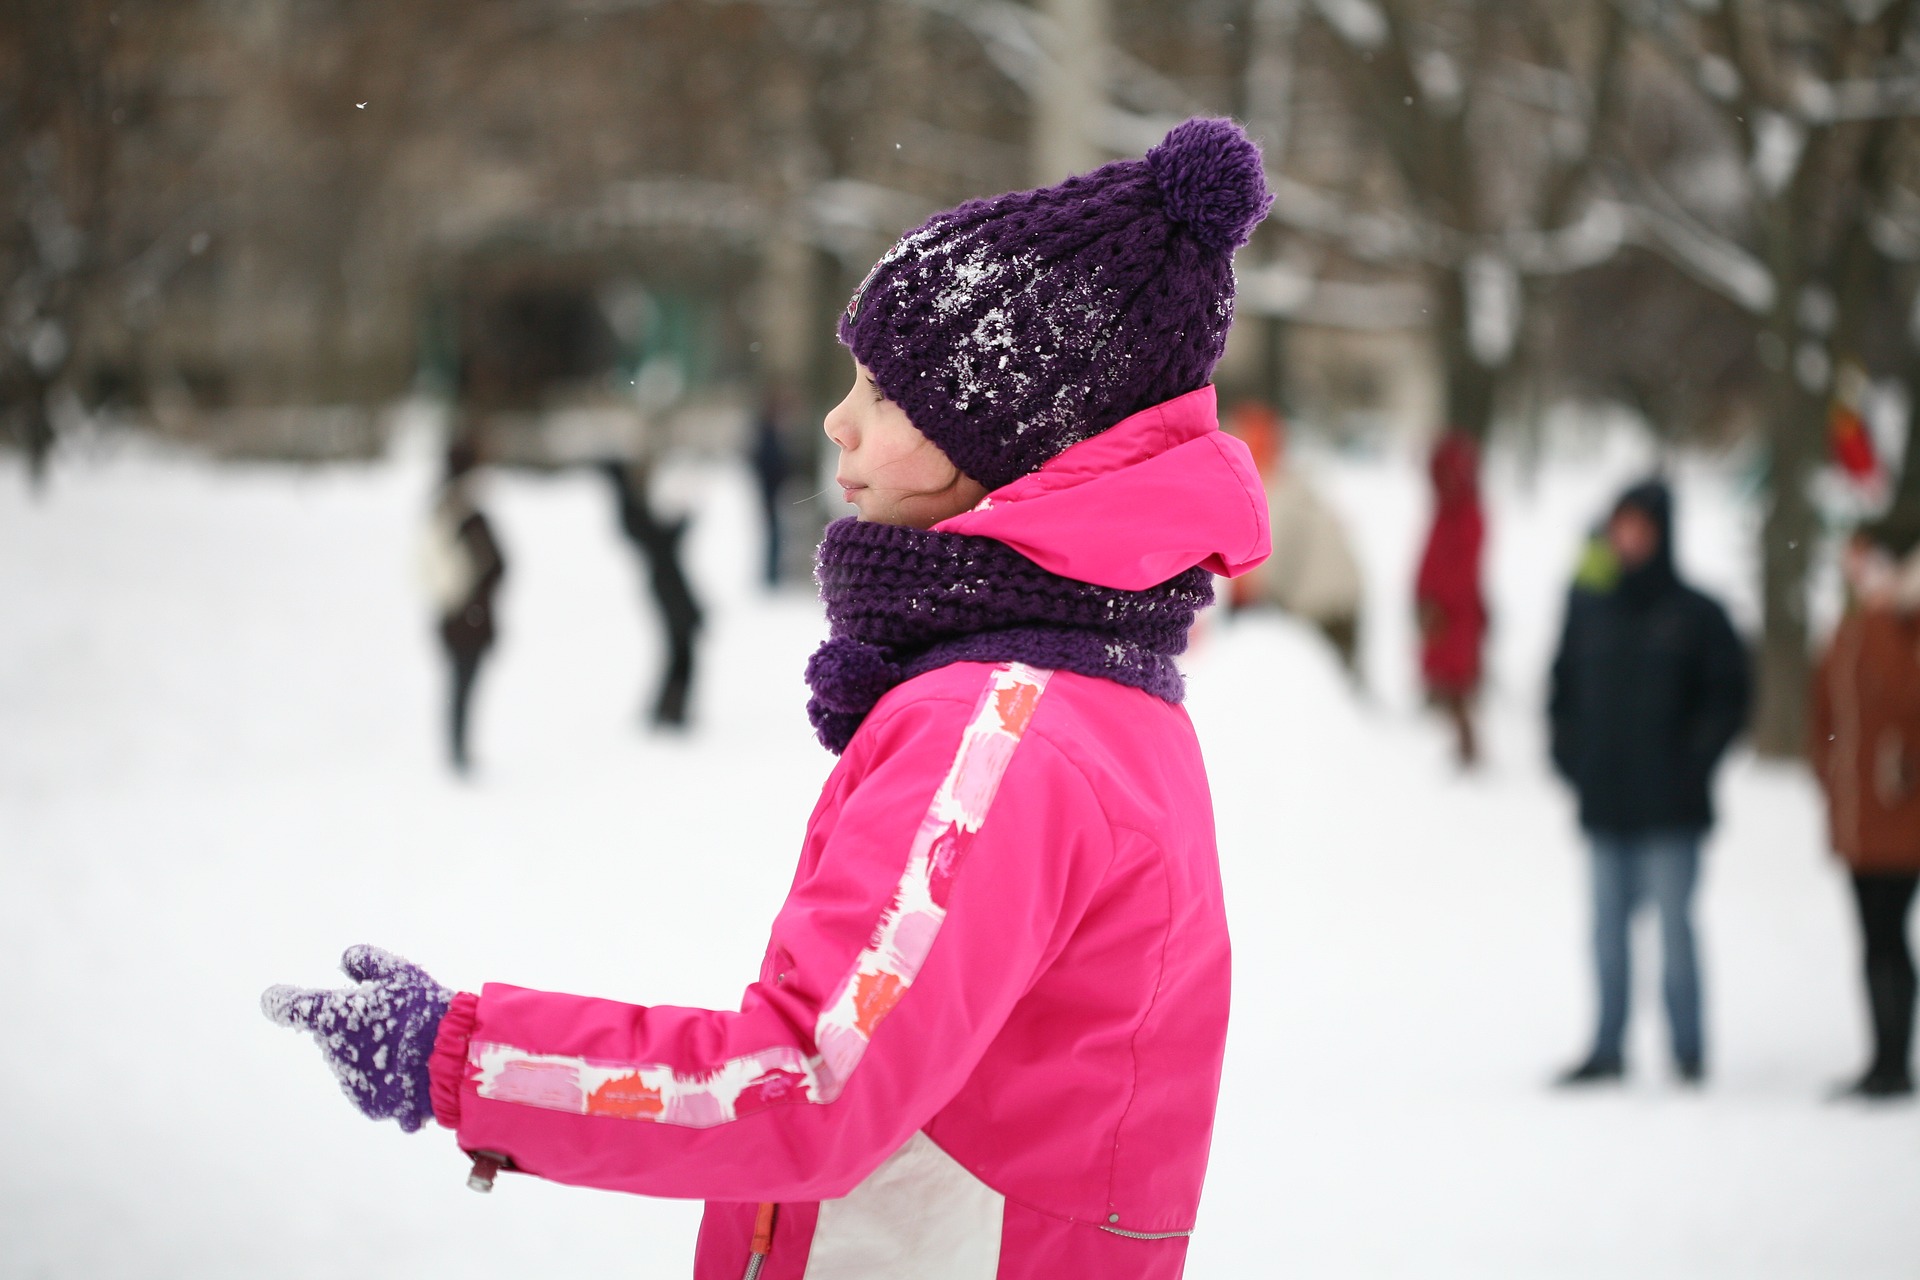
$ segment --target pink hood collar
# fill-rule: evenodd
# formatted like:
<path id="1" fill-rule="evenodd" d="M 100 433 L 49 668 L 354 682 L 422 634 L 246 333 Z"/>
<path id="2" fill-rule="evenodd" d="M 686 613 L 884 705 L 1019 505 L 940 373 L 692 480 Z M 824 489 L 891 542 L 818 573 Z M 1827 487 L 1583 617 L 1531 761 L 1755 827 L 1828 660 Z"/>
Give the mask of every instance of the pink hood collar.
<path id="1" fill-rule="evenodd" d="M 988 494 L 976 508 L 934 526 L 937 531 L 988 537 L 1009 546 L 1052 573 L 1109 588 L 1142 591 L 1197 565 L 1231 578 L 1258 566 L 1270 553 L 1268 509 L 1258 472 L 1244 443 L 1218 429 L 1214 387 L 1207 386 L 1139 412 L 1056 456 L 1038 470 Z"/>

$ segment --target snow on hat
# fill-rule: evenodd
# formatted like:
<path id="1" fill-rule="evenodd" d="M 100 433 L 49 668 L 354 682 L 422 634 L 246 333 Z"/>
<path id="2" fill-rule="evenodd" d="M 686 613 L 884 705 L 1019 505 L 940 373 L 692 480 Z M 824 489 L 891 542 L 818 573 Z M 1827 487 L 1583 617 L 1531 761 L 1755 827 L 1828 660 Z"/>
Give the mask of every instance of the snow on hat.
<path id="1" fill-rule="evenodd" d="M 842 313 L 839 335 L 880 388 L 964 473 L 993 490 L 1029 473 L 1065 449 L 1134 413 L 1205 385 L 1222 353 L 1233 310 L 1232 258 L 1270 206 L 1258 147 L 1230 120 L 1197 118 L 1176 127 L 1142 159 L 1113 162 L 1055 186 L 976 200 L 936 215 L 901 239 L 871 270 Z"/>

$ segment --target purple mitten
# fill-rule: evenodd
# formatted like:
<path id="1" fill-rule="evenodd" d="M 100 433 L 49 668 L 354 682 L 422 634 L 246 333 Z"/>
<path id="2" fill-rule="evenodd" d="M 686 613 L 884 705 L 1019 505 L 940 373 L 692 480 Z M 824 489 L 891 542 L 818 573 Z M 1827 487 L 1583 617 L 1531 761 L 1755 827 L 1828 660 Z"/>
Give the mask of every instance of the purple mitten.
<path id="1" fill-rule="evenodd" d="M 362 945 L 349 948 L 342 957 L 342 969 L 359 985 L 343 989 L 307 989 L 278 984 L 262 993 L 261 1008 L 269 1019 L 281 1025 L 311 1031 L 347 1097 L 370 1119 L 394 1118 L 403 1130 L 412 1133 L 432 1118 L 428 1064 L 439 1025 L 454 994 L 407 960 L 376 947 Z"/>

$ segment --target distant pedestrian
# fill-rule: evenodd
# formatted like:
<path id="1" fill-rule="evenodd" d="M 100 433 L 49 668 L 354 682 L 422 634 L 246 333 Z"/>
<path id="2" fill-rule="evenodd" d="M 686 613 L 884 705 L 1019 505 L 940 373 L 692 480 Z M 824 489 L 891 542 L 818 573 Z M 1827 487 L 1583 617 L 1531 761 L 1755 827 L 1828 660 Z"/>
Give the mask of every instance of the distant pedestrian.
<path id="1" fill-rule="evenodd" d="M 1358 561 L 1339 514 L 1320 496 L 1288 446 L 1286 423 L 1262 405 L 1241 405 L 1234 414 L 1233 426 L 1262 470 L 1274 553 L 1262 567 L 1232 582 L 1234 607 L 1268 604 L 1315 627 L 1332 646 L 1349 678 L 1359 685 L 1358 647 L 1363 587 Z"/>
<path id="2" fill-rule="evenodd" d="M 438 614 L 438 632 L 450 666 L 448 738 L 452 768 L 464 774 L 471 767 L 468 746 L 469 707 L 481 662 L 496 639 L 493 599 L 505 575 L 505 557 L 477 501 L 479 452 L 470 440 L 456 440 L 447 450 L 445 479 L 436 498 L 423 549 L 423 573 Z"/>
<path id="3" fill-rule="evenodd" d="M 1222 418 L 1222 427 L 1246 446 L 1257 472 L 1269 489 L 1274 468 L 1281 419 L 1274 408 L 1260 400 L 1242 399 Z M 1256 581 L 1259 573 L 1253 572 L 1228 581 L 1226 604 L 1230 611 L 1236 611 L 1258 602 L 1259 592 Z"/>
<path id="4" fill-rule="evenodd" d="M 768 589 L 778 587 L 781 577 L 783 508 L 780 500 L 792 467 L 788 449 L 783 438 L 785 426 L 785 397 L 770 394 L 756 419 L 749 460 L 756 479 L 762 512 L 764 536 L 763 578 Z"/>
<path id="5" fill-rule="evenodd" d="M 1482 652 L 1488 619 L 1482 584 L 1485 523 L 1478 482 L 1479 450 L 1470 436 L 1450 431 L 1435 446 L 1429 464 L 1435 502 L 1434 516 L 1418 572 L 1415 591 L 1422 672 L 1429 700 L 1446 714 L 1455 731 L 1456 755 L 1461 766 L 1471 768 L 1480 759 L 1473 707 L 1481 679 Z"/>
<path id="6" fill-rule="evenodd" d="M 1894 528 L 1882 525 L 1862 531 L 1850 542 L 1842 565 L 1853 599 L 1818 668 L 1812 689 L 1809 758 L 1827 799 L 1832 847 L 1848 865 L 1863 941 L 1863 967 L 1872 1027 L 1873 1055 L 1865 1072 L 1842 1092 L 1872 1099 L 1912 1094 L 1910 1059 L 1916 995 L 1915 969 L 1907 938 L 1907 919 L 1920 877 L 1920 551 L 1920 527 Z"/>
<path id="7" fill-rule="evenodd" d="M 1571 595 L 1551 679 L 1550 710 L 1552 761 L 1578 793 L 1580 821 L 1590 841 L 1594 907 L 1593 940 L 1599 999 L 1597 1031 L 1589 1057 L 1559 1078 L 1564 1085 L 1620 1079 L 1630 991 L 1630 922 L 1642 900 L 1653 899 L 1661 921 L 1665 998 L 1672 1055 L 1682 1080 L 1698 1084 L 1706 1071 L 1701 995 L 1691 910 L 1702 841 L 1712 824 L 1711 781 L 1718 761 L 1746 721 L 1750 680 L 1746 654 L 1721 605 L 1679 580 L 1672 551 L 1672 495 L 1665 484 L 1655 479 L 1626 490 L 1610 515 L 1598 565 L 1591 551 Z"/>
<path id="8" fill-rule="evenodd" d="M 648 498 L 645 469 L 611 461 L 602 467 L 615 488 L 622 529 L 641 555 L 647 567 L 652 592 L 659 609 L 669 655 L 650 717 L 655 725 L 680 729 L 688 723 L 697 634 L 703 622 L 703 612 L 694 596 L 682 560 L 682 543 L 690 521 L 685 516 L 663 521 L 654 513 Z"/>

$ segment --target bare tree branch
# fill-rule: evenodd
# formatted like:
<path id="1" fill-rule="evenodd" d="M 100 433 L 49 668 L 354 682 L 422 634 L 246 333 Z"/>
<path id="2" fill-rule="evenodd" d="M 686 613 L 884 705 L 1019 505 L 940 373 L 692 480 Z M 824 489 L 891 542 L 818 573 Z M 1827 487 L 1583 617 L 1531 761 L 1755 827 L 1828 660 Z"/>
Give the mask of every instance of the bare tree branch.
<path id="1" fill-rule="evenodd" d="M 1658 251 L 1686 273 L 1755 315 L 1766 315 L 1778 295 L 1778 286 L 1771 269 L 1748 249 L 1712 231 L 1692 215 L 1649 174 L 1622 164 L 1613 166 L 1614 186 L 1638 199 L 1622 206 L 1643 244 Z"/>

